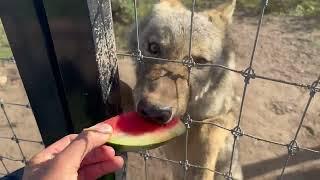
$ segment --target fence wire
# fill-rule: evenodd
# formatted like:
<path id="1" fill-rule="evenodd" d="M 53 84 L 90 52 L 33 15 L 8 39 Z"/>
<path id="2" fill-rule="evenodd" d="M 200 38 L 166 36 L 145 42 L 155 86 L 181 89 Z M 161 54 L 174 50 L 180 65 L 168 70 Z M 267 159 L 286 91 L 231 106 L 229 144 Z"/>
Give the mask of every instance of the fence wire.
<path id="1" fill-rule="evenodd" d="M 303 151 L 315 153 L 320 155 L 320 151 L 315 150 L 300 146 L 297 141 L 299 133 L 310 105 L 316 93 L 320 92 L 320 76 L 311 84 L 289 81 L 282 79 L 276 79 L 263 75 L 257 74 L 252 66 L 254 59 L 264 15 L 266 9 L 268 4 L 268 0 L 261 0 L 262 5 L 255 38 L 254 45 L 248 67 L 243 70 L 232 69 L 228 67 L 218 64 L 203 64 L 194 62 L 191 52 L 192 52 L 192 40 L 193 24 L 196 0 L 192 1 L 190 20 L 189 47 L 188 54 L 188 58 L 181 61 L 176 60 L 145 56 L 141 53 L 139 38 L 139 25 L 137 1 L 133 0 L 134 10 L 134 18 L 136 29 L 136 51 L 132 52 L 117 52 L 117 56 L 128 56 L 134 58 L 139 63 L 160 63 L 165 62 L 178 63 L 184 66 L 187 66 L 189 71 L 188 84 L 189 82 L 191 68 L 208 67 L 213 67 L 236 73 L 244 78 L 244 83 L 238 119 L 237 124 L 234 128 L 230 129 L 214 123 L 204 120 L 200 121 L 194 120 L 186 113 L 184 120 L 187 130 L 185 134 L 185 159 L 178 161 L 172 160 L 151 155 L 148 151 L 138 152 L 138 154 L 142 156 L 144 161 L 144 169 L 145 179 L 148 180 L 148 160 L 153 159 L 170 163 L 181 166 L 181 168 L 184 174 L 184 180 L 188 177 L 187 171 L 192 168 L 209 171 L 223 177 L 228 180 L 233 180 L 232 171 L 234 151 L 236 142 L 242 137 L 245 137 L 286 148 L 288 154 L 283 166 L 280 176 L 280 179 L 282 179 L 288 163 L 298 152 Z M 251 80 L 258 79 L 284 84 L 307 89 L 310 93 L 295 134 L 291 141 L 286 143 L 266 139 L 250 134 L 246 133 L 241 129 L 240 124 L 242 120 L 242 114 L 248 86 Z M 214 167 L 204 167 L 194 164 L 190 164 L 188 161 L 188 135 L 191 124 L 209 125 L 213 127 L 217 127 L 229 132 L 234 136 L 232 153 L 230 159 L 230 164 L 228 172 L 219 172 L 214 169 Z M 13 106 L 32 110 L 29 104 L 21 104 L 13 102 L 5 102 L 1 96 L 0 98 L 0 113 L 4 114 L 4 119 L 10 130 L 12 136 L 0 136 L 0 142 L 5 141 L 10 141 L 15 142 L 19 151 L 19 156 L 15 157 L 4 156 L 0 151 L 0 164 L 3 168 L 5 172 L 0 172 L 0 176 L 4 176 L 11 173 L 7 165 L 7 161 L 26 163 L 26 156 L 20 144 L 22 142 L 44 144 L 40 141 L 30 140 L 18 137 L 12 125 L 12 121 L 7 112 L 7 106 Z M 14 58 L 0 60 L 9 63 L 14 63 Z"/>
<path id="2" fill-rule="evenodd" d="M 9 136 L 0 135 L 0 144 L 4 144 L 6 142 L 11 141 L 15 143 L 19 151 L 19 155 L 14 154 L 14 156 L 10 155 L 11 156 L 2 154 L 4 151 L 0 151 L 0 166 L 2 166 L 4 170 L 4 172 L 0 172 L 0 177 L 8 175 L 14 171 L 15 170 L 11 171 L 7 164 L 8 164 L 9 161 L 14 162 L 19 162 L 22 164 L 21 167 L 25 165 L 27 160 L 27 157 L 22 147 L 21 146 L 21 142 L 30 143 L 34 143 L 43 145 L 43 142 L 19 137 L 15 131 L 15 128 L 14 128 L 12 119 L 10 117 L 7 109 L 11 106 L 12 107 L 22 108 L 27 109 L 31 111 L 31 107 L 30 104 L 23 104 L 12 102 L 8 102 L 3 99 L 5 98 L 0 96 L 0 114 L 3 114 L 4 119 L 0 119 L 0 121 L 6 121 L 4 122 L 9 129 L 11 136 L 7 135 Z M 5 63 L 15 63 L 14 58 L 8 58 L 4 59 L 0 59 L 0 62 Z M 13 167 L 16 168 L 18 167 Z"/>
<path id="3" fill-rule="evenodd" d="M 249 62 L 248 67 L 243 70 L 232 69 L 228 67 L 218 64 L 203 64 L 194 62 L 191 54 L 192 48 L 192 43 L 193 19 L 196 1 L 194 0 L 192 2 L 190 21 L 190 29 L 188 58 L 181 61 L 173 59 L 167 59 L 155 57 L 144 56 L 141 52 L 139 38 L 139 30 L 138 9 L 136 0 L 133 0 L 134 8 L 134 18 L 136 30 L 136 50 L 133 52 L 117 52 L 117 56 L 126 56 L 134 58 L 139 63 L 164 63 L 162 62 L 178 63 L 184 66 L 187 66 L 189 71 L 188 84 L 189 82 L 190 72 L 192 68 L 203 67 L 213 67 L 239 74 L 244 78 L 244 84 L 237 124 L 233 129 L 229 129 L 217 124 L 203 120 L 200 121 L 194 120 L 186 113 L 184 120 L 187 130 L 185 134 L 185 160 L 177 161 L 158 157 L 151 155 L 148 151 L 140 152 L 138 153 L 144 158 L 145 172 L 145 179 L 148 179 L 147 160 L 150 159 L 154 159 L 167 162 L 181 166 L 184 172 L 184 179 L 187 179 L 187 172 L 189 168 L 193 168 L 207 170 L 224 177 L 226 180 L 233 180 L 232 172 L 234 152 L 236 143 L 241 137 L 245 137 L 286 148 L 288 155 L 286 161 L 285 161 L 279 178 L 282 179 L 287 165 L 290 159 L 294 157 L 299 151 L 305 151 L 320 154 L 320 151 L 302 147 L 298 145 L 297 138 L 301 128 L 310 104 L 316 93 L 320 92 L 320 76 L 311 84 L 306 84 L 298 82 L 294 82 L 282 79 L 277 79 L 263 75 L 257 74 L 254 70 L 253 63 L 261 29 L 265 11 L 268 5 L 268 0 L 261 0 L 261 10 L 259 18 L 255 37 L 254 44 Z M 259 79 L 288 85 L 303 88 L 309 91 L 310 96 L 308 100 L 295 135 L 290 142 L 287 143 L 274 141 L 255 136 L 255 135 L 245 133 L 241 128 L 240 125 L 242 118 L 242 114 L 248 86 L 250 81 L 255 79 Z M 212 168 L 215 167 L 204 167 L 197 165 L 190 164 L 188 161 L 188 134 L 191 123 L 205 125 L 205 124 L 220 128 L 230 132 L 234 137 L 232 153 L 230 159 L 229 172 L 219 172 Z"/>

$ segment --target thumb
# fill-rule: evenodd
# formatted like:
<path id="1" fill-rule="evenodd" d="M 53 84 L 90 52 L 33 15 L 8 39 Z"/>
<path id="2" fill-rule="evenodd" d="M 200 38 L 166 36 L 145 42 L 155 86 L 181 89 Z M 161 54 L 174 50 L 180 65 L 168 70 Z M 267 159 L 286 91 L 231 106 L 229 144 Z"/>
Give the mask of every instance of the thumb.
<path id="1" fill-rule="evenodd" d="M 108 141 L 111 136 L 112 132 L 112 128 L 111 126 L 107 124 L 102 122 L 95 125 L 89 128 L 85 129 L 79 134 L 77 138 L 70 143 L 56 158 L 59 162 L 60 159 L 66 165 L 70 165 L 72 169 L 73 168 L 77 168 L 76 169 L 80 168 L 80 165 L 85 156 L 91 151 L 97 147 L 98 147 L 104 144 Z"/>

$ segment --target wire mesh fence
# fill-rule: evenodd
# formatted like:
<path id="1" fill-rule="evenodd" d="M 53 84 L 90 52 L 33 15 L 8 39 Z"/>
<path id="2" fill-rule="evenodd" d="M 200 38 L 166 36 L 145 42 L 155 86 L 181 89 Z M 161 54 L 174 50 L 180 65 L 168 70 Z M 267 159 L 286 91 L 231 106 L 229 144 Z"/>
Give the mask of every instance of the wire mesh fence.
<path id="1" fill-rule="evenodd" d="M 11 102 L 7 96 L 5 96 L 9 94 L 4 93 L 4 95 L 0 94 L 0 146 L 1 150 L 0 155 L 0 177 L 8 175 L 14 171 L 24 166 L 26 162 L 33 154 L 29 152 L 27 152 L 26 148 L 30 148 L 30 146 L 35 146 L 36 143 L 39 149 L 43 147 L 42 141 L 37 138 L 29 137 L 25 134 L 20 132 L 26 127 L 20 126 L 21 121 L 26 121 L 33 120 L 32 111 L 29 103 L 23 103 Z M 15 64 L 14 58 L 4 58 L 0 60 L 0 63 L 4 64 L 3 70 L 1 66 L 2 71 L 5 71 L 5 66 L 12 66 L 17 71 Z M 12 117 L 12 113 L 19 114 L 19 118 L 22 118 L 22 120 L 18 121 Z M 17 132 L 17 128 L 20 128 L 18 134 Z M 40 133 L 32 132 L 34 134 L 38 134 Z M 26 112 L 22 112 L 22 108 Z M 18 93 L 25 93 L 19 91 Z M 19 96 L 16 93 L 15 96 Z M 30 123 L 29 121 L 24 123 Z M 32 118 L 27 117 L 32 116 Z M 35 122 L 32 123 L 35 124 Z"/>
<path id="2" fill-rule="evenodd" d="M 245 137 L 272 144 L 285 148 L 287 150 L 288 154 L 285 162 L 283 162 L 283 167 L 279 178 L 282 179 L 286 168 L 290 159 L 294 158 L 298 151 L 304 151 L 320 154 L 319 151 L 303 147 L 303 145 L 298 144 L 297 140 L 298 136 L 311 102 L 316 94 L 316 93 L 320 92 L 320 76 L 311 84 L 289 81 L 282 79 L 276 79 L 263 74 L 259 74 L 254 71 L 253 64 L 260 33 L 265 12 L 268 5 L 268 0 L 261 0 L 261 12 L 258 21 L 254 44 L 247 68 L 243 70 L 232 69 L 228 67 L 218 64 L 203 64 L 194 62 L 191 52 L 192 50 L 192 37 L 194 21 L 194 16 L 196 0 L 192 1 L 191 13 L 190 20 L 189 45 L 188 58 L 181 61 L 172 59 L 167 59 L 156 57 L 150 57 L 142 54 L 139 39 L 139 25 L 137 1 L 133 0 L 134 8 L 134 16 L 136 32 L 136 50 L 133 52 L 118 52 L 117 56 L 126 56 L 134 58 L 137 63 L 179 63 L 183 66 L 187 67 L 189 71 L 189 78 L 190 76 L 190 72 L 192 68 L 205 67 L 213 67 L 232 72 L 237 74 L 243 77 L 244 82 L 238 119 L 235 127 L 231 129 L 222 126 L 205 120 L 200 121 L 194 120 L 186 113 L 184 120 L 187 130 L 185 134 L 185 159 L 180 161 L 176 161 L 151 155 L 148 151 L 140 152 L 138 153 L 144 158 L 145 170 L 145 180 L 148 176 L 148 172 L 147 159 L 156 159 L 162 161 L 168 162 L 173 164 L 180 165 L 184 172 L 184 179 L 186 179 L 189 168 L 196 168 L 210 171 L 223 177 L 228 180 L 233 179 L 232 172 L 234 153 L 236 143 L 241 137 Z M 292 86 L 304 88 L 305 90 L 309 91 L 309 98 L 307 102 L 296 131 L 290 142 L 279 142 L 258 137 L 252 134 L 245 133 L 240 126 L 241 121 L 243 121 L 242 115 L 248 87 L 249 83 L 256 79 L 260 79 L 277 83 L 286 84 Z M 198 124 L 203 125 L 205 124 L 220 128 L 230 132 L 234 136 L 232 153 L 230 159 L 229 171 L 225 172 L 219 172 L 214 169 L 214 167 L 204 167 L 194 164 L 190 164 L 188 161 L 188 135 L 191 124 Z M 188 84 L 190 81 L 188 78 Z"/>
<path id="3" fill-rule="evenodd" d="M 204 120 L 203 121 L 195 120 L 186 113 L 184 120 L 187 130 L 185 136 L 185 145 L 184 149 L 185 153 L 185 159 L 177 161 L 151 155 L 148 151 L 138 152 L 144 159 L 144 168 L 145 178 L 148 179 L 148 170 L 147 161 L 151 159 L 167 162 L 180 166 L 184 173 L 184 180 L 188 176 L 187 172 L 191 168 L 206 170 L 222 176 L 226 179 L 233 179 L 232 172 L 234 150 L 236 142 L 243 137 L 254 139 L 266 143 L 273 144 L 286 149 L 288 153 L 286 159 L 283 163 L 283 167 L 280 175 L 280 179 L 282 178 L 289 161 L 300 151 L 312 152 L 320 155 L 319 151 L 307 148 L 302 145 L 298 144 L 297 139 L 309 108 L 310 104 L 317 93 L 320 92 L 320 76 L 311 84 L 290 81 L 282 79 L 277 79 L 270 77 L 265 74 L 260 74 L 255 72 L 252 64 L 254 63 L 256 49 L 258 42 L 261 28 L 262 28 L 264 14 L 268 4 L 268 0 L 262 0 L 261 12 L 258 23 L 254 44 L 247 68 L 242 70 L 234 69 L 218 64 L 203 64 L 194 62 L 191 52 L 192 52 L 192 38 L 196 0 L 193 0 L 191 9 L 190 24 L 189 43 L 188 58 L 182 61 L 178 61 L 173 59 L 167 59 L 142 55 L 139 39 L 139 25 L 137 1 L 133 0 L 134 8 L 134 18 L 137 31 L 136 32 L 136 50 L 133 52 L 118 52 L 117 56 L 126 56 L 134 58 L 139 63 L 161 63 L 163 62 L 178 63 L 182 66 L 187 66 L 190 74 L 191 68 L 208 67 L 214 67 L 225 71 L 229 71 L 237 74 L 242 77 L 244 81 L 239 113 L 236 126 L 232 129 Z M 244 132 L 240 126 L 240 124 L 243 120 L 242 115 L 243 109 L 245 108 L 244 104 L 246 97 L 248 84 L 255 79 L 260 79 L 276 83 L 286 84 L 292 86 L 304 88 L 305 90 L 309 91 L 309 99 L 306 100 L 307 102 L 295 134 L 289 142 L 279 142 L 262 138 L 255 135 Z M 233 150 L 230 159 L 230 164 L 229 171 L 225 172 L 219 172 L 214 169 L 214 167 L 203 167 L 196 164 L 189 163 L 188 158 L 188 134 L 192 124 L 209 125 L 213 127 L 218 127 L 232 134 L 234 138 L 233 143 Z M 15 143 L 19 153 L 11 156 L 2 154 L 0 153 L 0 165 L 4 171 L 0 171 L 0 177 L 8 174 L 12 172 L 7 166 L 8 162 L 20 162 L 22 167 L 25 164 L 27 157 L 20 142 L 33 143 L 42 145 L 41 141 L 29 139 L 25 137 L 20 137 L 15 131 L 12 120 L 7 112 L 7 108 L 12 106 L 20 108 L 31 110 L 29 103 L 23 104 L 7 101 L 6 102 L 5 98 L 0 96 L 0 114 L 3 114 L 2 123 L 5 123 L 10 132 L 11 135 L 7 136 L 0 136 L 0 142 L 10 141 Z M 6 63 L 14 63 L 14 58 L 9 59 L 3 59 L 2 61 Z"/>

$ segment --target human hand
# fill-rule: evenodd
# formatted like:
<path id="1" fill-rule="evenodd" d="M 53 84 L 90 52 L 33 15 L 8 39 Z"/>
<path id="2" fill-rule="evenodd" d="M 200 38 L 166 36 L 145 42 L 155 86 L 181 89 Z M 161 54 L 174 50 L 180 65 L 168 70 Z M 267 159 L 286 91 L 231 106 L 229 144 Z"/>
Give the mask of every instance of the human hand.
<path id="1" fill-rule="evenodd" d="M 106 174 L 120 169 L 123 165 L 123 159 L 119 156 L 115 156 L 115 152 L 113 148 L 105 145 L 112 133 L 112 127 L 105 123 L 99 123 L 99 124 L 84 130 L 79 135 L 73 134 L 66 136 L 48 147 L 33 157 L 27 164 L 24 171 L 23 180 L 39 180 L 37 179 L 46 180 L 87 180 L 96 179 Z"/>

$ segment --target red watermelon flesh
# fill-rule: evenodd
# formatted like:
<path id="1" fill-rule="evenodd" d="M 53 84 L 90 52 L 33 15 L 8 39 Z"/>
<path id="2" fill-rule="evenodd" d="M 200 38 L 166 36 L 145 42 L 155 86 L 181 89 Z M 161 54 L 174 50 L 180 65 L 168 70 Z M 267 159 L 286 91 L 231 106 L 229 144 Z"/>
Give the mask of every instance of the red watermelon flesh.
<path id="1" fill-rule="evenodd" d="M 113 127 L 113 133 L 111 139 L 106 143 L 112 146 L 119 151 L 129 151 L 144 150 L 153 148 L 157 147 L 166 142 L 178 136 L 183 134 L 185 131 L 185 126 L 178 118 L 172 119 L 169 123 L 161 125 L 150 120 L 149 120 L 135 112 L 131 112 L 119 115 L 105 121 L 107 123 Z"/>

